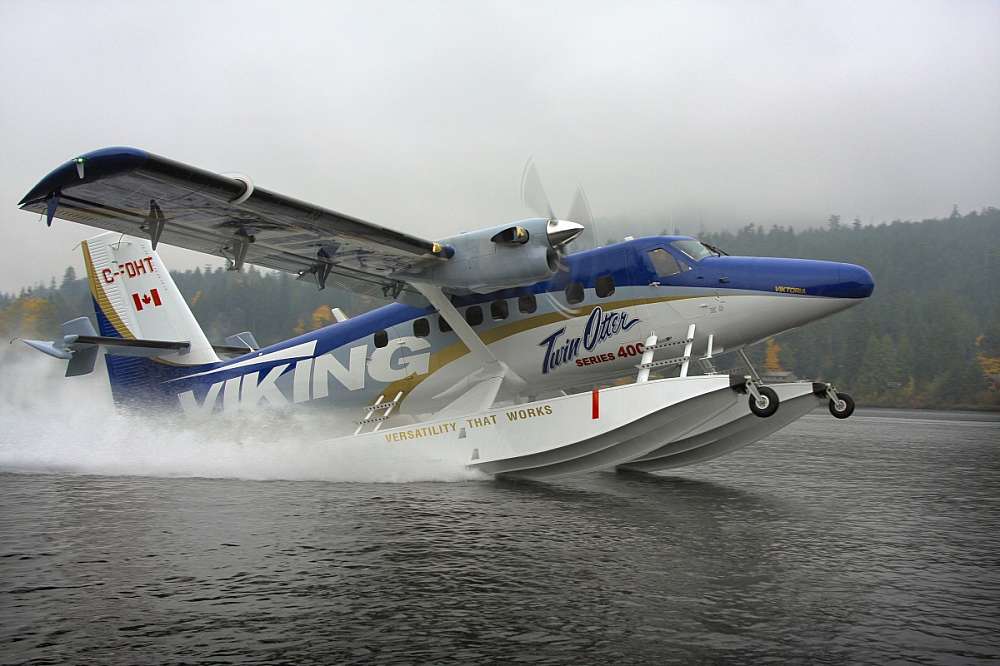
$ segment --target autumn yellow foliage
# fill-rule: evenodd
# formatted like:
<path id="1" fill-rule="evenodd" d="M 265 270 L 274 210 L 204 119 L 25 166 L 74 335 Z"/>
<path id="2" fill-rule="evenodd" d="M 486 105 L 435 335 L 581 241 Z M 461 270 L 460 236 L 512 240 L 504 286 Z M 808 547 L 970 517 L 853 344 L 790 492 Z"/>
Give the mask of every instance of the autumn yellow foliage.
<path id="1" fill-rule="evenodd" d="M 325 305 L 321 305 L 314 309 L 311 314 L 309 321 L 300 320 L 294 329 L 296 334 L 300 335 L 306 332 L 319 329 L 335 322 L 331 308 Z"/>
<path id="2" fill-rule="evenodd" d="M 46 336 L 50 339 L 56 331 L 55 310 L 53 306 L 47 299 L 30 296 L 24 296 L 15 300 L 0 310 L 0 334 L 8 338 L 16 336 Z"/>
<path id="3" fill-rule="evenodd" d="M 767 372 L 774 373 L 785 371 L 781 364 L 780 359 L 781 346 L 776 342 L 774 338 L 768 338 L 766 345 L 766 352 L 764 366 Z"/>
<path id="4" fill-rule="evenodd" d="M 985 354 L 979 354 L 977 358 L 985 374 L 990 375 L 1000 375 L 1000 357 L 992 357 Z"/>

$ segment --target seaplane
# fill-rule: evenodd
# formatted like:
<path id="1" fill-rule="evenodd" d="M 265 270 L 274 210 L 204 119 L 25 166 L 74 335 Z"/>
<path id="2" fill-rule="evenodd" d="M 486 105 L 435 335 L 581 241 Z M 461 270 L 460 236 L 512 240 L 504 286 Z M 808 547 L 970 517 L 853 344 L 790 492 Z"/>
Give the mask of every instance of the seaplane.
<path id="1" fill-rule="evenodd" d="M 873 293 L 873 276 L 862 266 L 828 261 L 734 256 L 689 236 L 629 237 L 608 246 L 579 247 L 595 226 L 586 198 L 579 189 L 565 220 L 554 214 L 532 161 L 522 175 L 522 199 L 538 216 L 432 240 L 385 227 L 258 187 L 245 175 L 214 173 L 134 148 L 111 147 L 80 155 L 47 174 L 18 204 L 51 225 L 55 217 L 105 230 L 80 243 L 97 321 L 84 316 L 64 323 L 56 340 L 24 340 L 30 347 L 66 362 L 67 377 L 90 374 L 102 349 L 115 404 L 197 419 L 238 418 L 249 410 L 330 409 L 355 414 L 330 441 L 358 440 L 374 448 L 419 447 L 431 458 L 457 460 L 487 474 L 534 479 L 611 469 L 653 472 L 701 463 L 750 445 L 825 404 L 834 418 L 849 418 L 855 407 L 849 395 L 820 380 L 767 385 L 749 362 L 745 347 L 856 305 Z M 232 271 L 249 264 L 289 273 L 322 289 L 331 286 L 392 301 L 384 306 L 351 316 L 334 307 L 336 323 L 262 348 L 250 331 L 235 333 L 217 345 L 207 339 L 156 250 L 160 242 L 227 259 Z M 728 353 L 738 354 L 746 370 L 717 373 L 713 359 Z"/>

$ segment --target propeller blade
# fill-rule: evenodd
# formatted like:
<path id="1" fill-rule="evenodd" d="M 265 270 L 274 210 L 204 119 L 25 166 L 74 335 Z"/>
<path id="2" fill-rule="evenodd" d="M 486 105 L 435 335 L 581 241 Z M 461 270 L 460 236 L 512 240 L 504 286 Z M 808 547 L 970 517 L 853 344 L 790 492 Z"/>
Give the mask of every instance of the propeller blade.
<path id="1" fill-rule="evenodd" d="M 529 157 L 527 161 L 522 175 L 521 186 L 522 202 L 530 209 L 547 219 L 556 219 L 534 163 L 533 158 Z"/>
<path id="2" fill-rule="evenodd" d="M 579 223 L 587 227 L 592 226 L 594 222 L 589 201 L 582 187 L 578 186 L 568 214 L 568 219 Z"/>
<path id="3" fill-rule="evenodd" d="M 598 227 L 593 217 L 589 201 L 581 185 L 577 189 L 569 212 L 568 219 L 578 222 L 584 226 L 584 231 L 574 240 L 572 251 L 576 252 L 596 248 L 599 244 Z"/>

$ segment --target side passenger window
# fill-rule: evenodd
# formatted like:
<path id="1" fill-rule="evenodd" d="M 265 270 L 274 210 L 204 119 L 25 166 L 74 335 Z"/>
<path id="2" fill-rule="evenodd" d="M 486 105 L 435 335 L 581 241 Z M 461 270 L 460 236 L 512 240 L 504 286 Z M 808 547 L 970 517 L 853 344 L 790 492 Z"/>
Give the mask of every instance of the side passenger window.
<path id="1" fill-rule="evenodd" d="M 438 318 L 438 324 L 440 332 L 445 333 L 453 330 L 444 317 L 439 315 Z"/>
<path id="2" fill-rule="evenodd" d="M 598 297 L 603 298 L 607 297 L 613 294 L 615 290 L 614 278 L 610 275 L 605 275 L 597 278 L 595 285 L 595 292 Z"/>
<path id="3" fill-rule="evenodd" d="M 466 314 L 466 321 L 471 326 L 476 326 L 483 323 L 483 313 L 481 307 L 477 305 L 467 307 Z"/>
<path id="4" fill-rule="evenodd" d="M 507 301 L 503 299 L 492 301 L 490 308 L 492 320 L 503 320 L 507 318 L 509 313 Z"/>
<path id="5" fill-rule="evenodd" d="M 383 330 L 374 333 L 374 344 L 376 348 L 382 348 L 387 346 L 388 342 L 388 336 L 387 331 Z"/>
<path id="6" fill-rule="evenodd" d="M 428 320 L 425 318 L 420 318 L 413 321 L 413 332 L 415 337 L 427 337 L 430 332 L 430 326 Z"/>
<path id="7" fill-rule="evenodd" d="M 527 294 L 519 297 L 518 302 L 518 308 L 520 313 L 528 314 L 536 312 L 537 307 L 536 299 L 534 294 Z"/>
<path id="8" fill-rule="evenodd" d="M 578 282 L 572 282 L 566 287 L 565 291 L 566 299 L 569 304 L 576 304 L 582 302 L 584 299 L 584 289 L 582 284 Z"/>
<path id="9" fill-rule="evenodd" d="M 668 252 L 660 247 L 646 253 L 658 276 L 666 277 L 681 273 L 681 269 L 676 259 Z"/>

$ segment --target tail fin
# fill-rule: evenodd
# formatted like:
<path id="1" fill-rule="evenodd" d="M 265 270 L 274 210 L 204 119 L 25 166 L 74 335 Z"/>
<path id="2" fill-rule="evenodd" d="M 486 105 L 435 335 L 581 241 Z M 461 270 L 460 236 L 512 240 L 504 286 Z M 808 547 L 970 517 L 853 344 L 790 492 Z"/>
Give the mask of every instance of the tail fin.
<path id="1" fill-rule="evenodd" d="M 147 240 L 111 232 L 99 235 L 81 243 L 100 334 L 110 337 L 188 342 L 190 347 L 181 351 L 172 350 L 151 358 L 115 355 L 112 349 L 107 349 L 105 357 L 115 403 L 143 401 L 161 392 L 167 395 L 161 383 L 190 372 L 193 366 L 202 366 L 220 361 L 194 317 L 160 258 Z"/>

